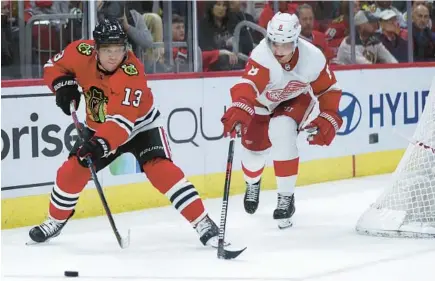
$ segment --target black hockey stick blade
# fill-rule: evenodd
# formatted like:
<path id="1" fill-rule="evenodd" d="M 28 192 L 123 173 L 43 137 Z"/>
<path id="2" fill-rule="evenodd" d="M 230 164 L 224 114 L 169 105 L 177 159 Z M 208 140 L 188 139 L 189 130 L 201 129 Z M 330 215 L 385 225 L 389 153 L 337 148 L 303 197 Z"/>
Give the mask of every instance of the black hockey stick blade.
<path id="1" fill-rule="evenodd" d="M 218 252 L 218 258 L 221 259 L 227 259 L 225 260 L 233 259 L 237 257 L 248 248 L 246 247 L 240 250 L 232 250 L 222 249 L 219 251 Z"/>

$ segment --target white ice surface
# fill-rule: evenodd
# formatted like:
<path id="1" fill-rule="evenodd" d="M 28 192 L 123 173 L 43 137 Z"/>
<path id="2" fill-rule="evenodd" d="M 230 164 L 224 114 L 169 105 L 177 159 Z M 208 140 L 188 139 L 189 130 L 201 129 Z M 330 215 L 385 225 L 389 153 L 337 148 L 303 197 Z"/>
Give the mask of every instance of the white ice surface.
<path id="1" fill-rule="evenodd" d="M 435 240 L 398 239 L 371 237 L 358 235 L 354 230 L 355 223 L 361 214 L 377 197 L 387 184 L 389 176 L 375 176 L 313 185 L 296 189 L 296 210 L 293 229 L 279 230 L 271 216 L 276 203 L 276 191 L 261 192 L 260 206 L 255 215 L 246 214 L 243 210 L 241 195 L 230 198 L 227 231 L 227 238 L 234 247 L 249 247 L 237 260 L 217 260 L 216 250 L 202 247 L 194 231 L 172 207 L 116 215 L 115 219 L 122 233 L 131 228 L 131 247 L 123 251 L 118 247 L 106 217 L 71 221 L 64 229 L 62 235 L 44 245 L 26 246 L 28 228 L 2 231 L 1 274 L 3 280 L 13 281 L 20 280 L 38 281 L 66 280 L 63 274 L 65 270 L 79 271 L 80 277 L 72 280 L 83 281 L 116 280 L 296 280 L 336 281 L 353 280 L 370 281 L 435 280 Z M 220 216 L 221 200 L 205 200 L 206 207 L 217 223 Z"/>

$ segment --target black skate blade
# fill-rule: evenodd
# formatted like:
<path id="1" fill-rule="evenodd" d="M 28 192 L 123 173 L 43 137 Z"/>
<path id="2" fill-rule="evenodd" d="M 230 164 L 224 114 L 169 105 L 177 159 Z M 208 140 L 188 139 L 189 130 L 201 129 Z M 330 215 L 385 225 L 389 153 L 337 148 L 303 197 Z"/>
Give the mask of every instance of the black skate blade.
<path id="1" fill-rule="evenodd" d="M 30 240 L 24 244 L 27 246 L 33 246 L 37 245 L 46 244 L 50 241 L 50 239 L 46 239 L 48 240 L 42 242 L 38 242 L 31 240 Z"/>
<path id="2" fill-rule="evenodd" d="M 222 251 L 218 251 L 218 258 L 221 259 L 227 259 L 225 260 L 233 259 L 237 258 L 239 255 L 247 249 L 247 247 L 244 248 L 239 250 L 231 250 L 223 249 Z"/>
<path id="3" fill-rule="evenodd" d="M 36 242 L 32 240 L 29 241 L 24 244 L 27 246 L 31 246 L 36 245 L 42 243 L 46 243 L 44 242 Z"/>

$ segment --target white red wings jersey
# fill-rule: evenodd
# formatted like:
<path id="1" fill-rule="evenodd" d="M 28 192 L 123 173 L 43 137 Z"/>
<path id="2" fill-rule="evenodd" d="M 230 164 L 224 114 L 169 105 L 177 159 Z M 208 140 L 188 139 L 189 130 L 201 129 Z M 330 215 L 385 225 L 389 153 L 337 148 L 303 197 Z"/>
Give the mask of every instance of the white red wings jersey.
<path id="1" fill-rule="evenodd" d="M 265 38 L 263 39 L 257 47 L 252 52 L 241 79 L 231 90 L 233 101 L 241 97 L 246 99 L 254 104 L 256 112 L 260 111 L 264 111 L 264 107 L 270 113 L 281 103 L 294 98 L 302 94 L 309 94 L 319 97 L 319 96 L 332 91 L 337 91 L 341 92 L 334 75 L 330 69 L 322 52 L 316 47 L 306 40 L 299 37 L 298 46 L 290 62 L 286 64 L 281 65 L 274 56 Z"/>

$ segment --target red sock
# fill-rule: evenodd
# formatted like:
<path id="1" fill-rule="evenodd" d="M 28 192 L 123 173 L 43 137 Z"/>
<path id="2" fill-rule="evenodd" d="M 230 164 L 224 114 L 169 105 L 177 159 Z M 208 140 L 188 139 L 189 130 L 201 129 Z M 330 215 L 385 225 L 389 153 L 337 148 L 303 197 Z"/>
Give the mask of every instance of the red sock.
<path id="1" fill-rule="evenodd" d="M 144 172 L 154 187 L 158 189 L 161 193 L 166 195 L 176 209 L 190 222 L 194 224 L 204 217 L 206 215 L 203 203 L 195 187 L 189 182 L 188 182 L 180 168 L 176 166 L 173 162 L 167 159 L 159 158 L 148 162 L 143 165 Z"/>
<path id="2" fill-rule="evenodd" d="M 68 160 L 58 169 L 57 174 L 56 183 L 53 188 L 51 194 L 49 210 L 49 215 L 56 220 L 63 221 L 67 219 L 76 205 L 78 201 L 80 193 L 84 188 L 90 177 L 90 173 L 88 169 L 81 166 L 78 162 L 75 156 Z"/>

